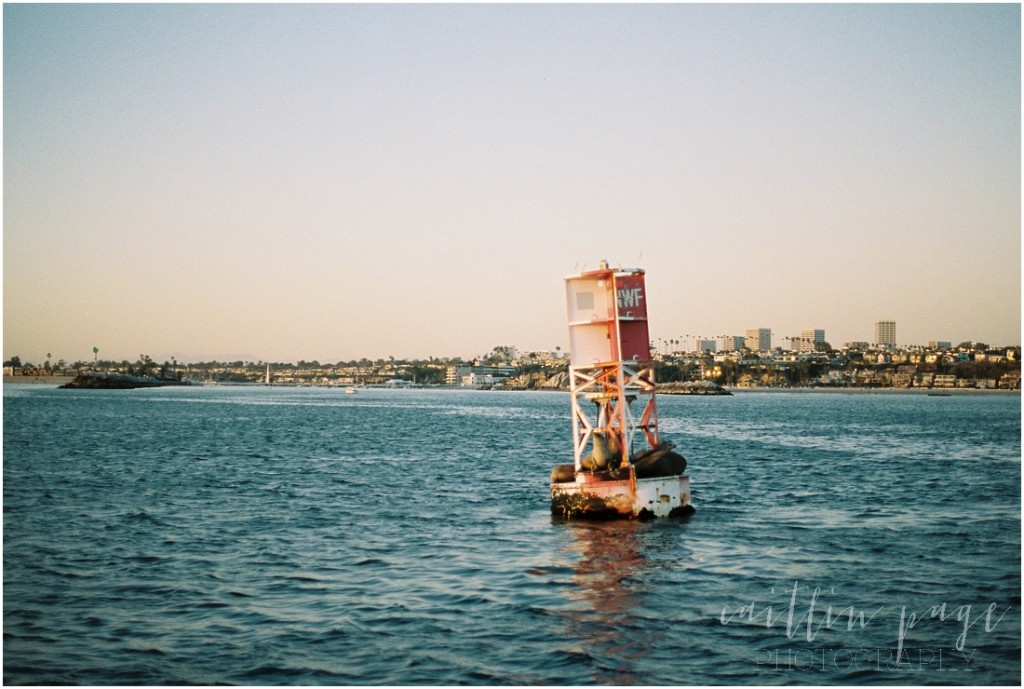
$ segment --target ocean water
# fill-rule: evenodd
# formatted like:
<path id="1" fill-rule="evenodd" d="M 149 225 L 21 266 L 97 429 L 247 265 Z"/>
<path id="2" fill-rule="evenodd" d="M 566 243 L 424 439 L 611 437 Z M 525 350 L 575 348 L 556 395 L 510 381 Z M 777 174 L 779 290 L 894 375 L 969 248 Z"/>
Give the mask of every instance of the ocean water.
<path id="1" fill-rule="evenodd" d="M 547 479 L 552 465 L 572 460 L 567 394 L 365 389 L 353 396 L 333 389 L 240 387 L 97 391 L 5 386 L 3 399 L 4 683 L 159 684 L 804 684 L 1018 684 L 1021 679 L 1021 397 L 811 393 L 745 394 L 722 398 L 660 397 L 661 432 L 688 458 L 696 515 L 688 520 L 589 523 L 556 521 L 549 512 Z"/>

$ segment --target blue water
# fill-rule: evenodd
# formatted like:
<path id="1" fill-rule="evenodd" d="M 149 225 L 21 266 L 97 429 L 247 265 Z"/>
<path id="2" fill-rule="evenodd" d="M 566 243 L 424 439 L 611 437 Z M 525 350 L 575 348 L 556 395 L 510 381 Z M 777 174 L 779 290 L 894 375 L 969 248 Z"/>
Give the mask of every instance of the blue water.
<path id="1" fill-rule="evenodd" d="M 546 480 L 553 465 L 569 460 L 571 435 L 567 394 L 424 391 L 249 388 L 171 388 L 130 391 L 67 391 L 51 388 L 4 386 L 4 679 L 5 683 L 468 684 L 1018 684 L 1021 679 L 1021 402 L 1019 396 L 927 396 L 886 394 L 748 393 L 726 398 L 659 397 L 662 431 L 688 459 L 697 514 L 687 521 L 567 523 L 551 519 Z"/>

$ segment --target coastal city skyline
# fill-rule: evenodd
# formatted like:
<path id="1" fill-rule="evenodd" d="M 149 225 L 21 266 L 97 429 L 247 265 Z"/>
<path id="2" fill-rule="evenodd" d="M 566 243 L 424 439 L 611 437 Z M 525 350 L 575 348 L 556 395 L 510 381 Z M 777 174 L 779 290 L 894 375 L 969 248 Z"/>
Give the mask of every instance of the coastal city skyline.
<path id="1" fill-rule="evenodd" d="M 850 349 L 861 351 L 951 350 L 964 345 L 980 346 L 984 349 L 1005 349 L 1020 348 L 1020 343 L 985 341 L 975 338 L 958 341 L 934 339 L 921 343 L 900 342 L 895 336 L 897 324 L 893 321 L 879 321 L 874 324 L 874 338 L 835 343 L 828 340 L 826 329 L 806 328 L 796 335 L 781 337 L 770 328 L 747 328 L 742 335 L 711 335 L 683 333 L 675 336 L 653 336 L 650 343 L 652 357 L 676 354 L 705 352 L 712 354 L 747 350 L 754 353 L 772 350 L 808 353 L 828 350 L 839 351 Z M 181 364 L 235 361 L 250 364 L 294 364 L 302 362 L 317 362 L 325 365 L 362 360 L 375 361 L 477 360 L 498 355 L 509 360 L 541 354 L 568 360 L 567 342 L 548 348 L 523 348 L 513 342 L 474 352 L 439 352 L 424 356 L 397 357 L 393 355 L 371 354 L 348 357 L 313 357 L 301 356 L 288 359 L 275 359 L 239 352 L 210 356 L 197 356 L 182 352 L 167 352 L 160 350 L 152 357 L 148 354 L 118 356 L 96 346 L 90 350 L 91 357 L 68 357 L 48 351 L 45 355 L 27 356 L 17 353 L 5 355 L 5 363 L 14 356 L 21 366 L 37 368 L 55 366 L 59 361 L 61 368 L 77 363 L 88 364 L 91 360 L 111 362 L 133 361 L 138 356 L 147 358 L 154 362 L 174 362 Z"/>
<path id="2" fill-rule="evenodd" d="M 134 359 L 142 352 L 183 361 L 470 357 L 507 342 L 529 351 L 567 346 L 563 276 L 608 262 L 646 270 L 652 340 L 738 336 L 763 326 L 783 348 L 806 329 L 822 329 L 831 346 L 874 340 L 877 321 L 894 321 L 898 345 L 972 341 L 1020 345 L 1020 6 L 1008 5 L 732 5 L 488 6 L 300 5 L 5 5 L 4 10 L 4 358 L 77 360 Z"/>

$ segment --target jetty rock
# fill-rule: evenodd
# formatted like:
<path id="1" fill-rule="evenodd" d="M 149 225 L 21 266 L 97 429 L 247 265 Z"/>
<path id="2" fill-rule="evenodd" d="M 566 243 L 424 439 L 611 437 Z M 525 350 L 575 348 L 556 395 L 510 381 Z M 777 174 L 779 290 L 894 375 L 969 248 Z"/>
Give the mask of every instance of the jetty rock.
<path id="1" fill-rule="evenodd" d="M 540 385 L 540 389 L 551 390 L 565 390 L 569 388 L 569 378 L 567 372 L 560 372 L 553 375 Z"/>
<path id="2" fill-rule="evenodd" d="M 186 386 L 192 384 L 187 381 L 183 381 L 125 374 L 93 372 L 85 372 L 78 375 L 71 381 L 59 387 L 63 389 L 130 389 L 171 386 Z"/>

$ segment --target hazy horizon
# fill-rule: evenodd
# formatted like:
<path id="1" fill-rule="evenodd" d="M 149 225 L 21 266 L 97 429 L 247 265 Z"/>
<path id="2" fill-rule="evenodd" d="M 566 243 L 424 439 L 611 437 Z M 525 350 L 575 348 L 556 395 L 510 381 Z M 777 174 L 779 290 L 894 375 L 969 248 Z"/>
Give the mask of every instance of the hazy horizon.
<path id="1" fill-rule="evenodd" d="M 743 334 L 747 328 L 771 327 L 777 345 L 806 328 L 824 329 L 831 344 L 872 340 L 875 321 L 895 320 L 899 344 L 975 340 L 1014 346 L 1020 341 L 1020 5 L 4 5 L 4 358 L 91 360 L 94 345 L 105 359 L 158 358 L 283 361 L 476 356 L 499 344 L 534 350 L 567 347 L 563 277 L 603 260 L 646 269 L 652 339 Z"/>

